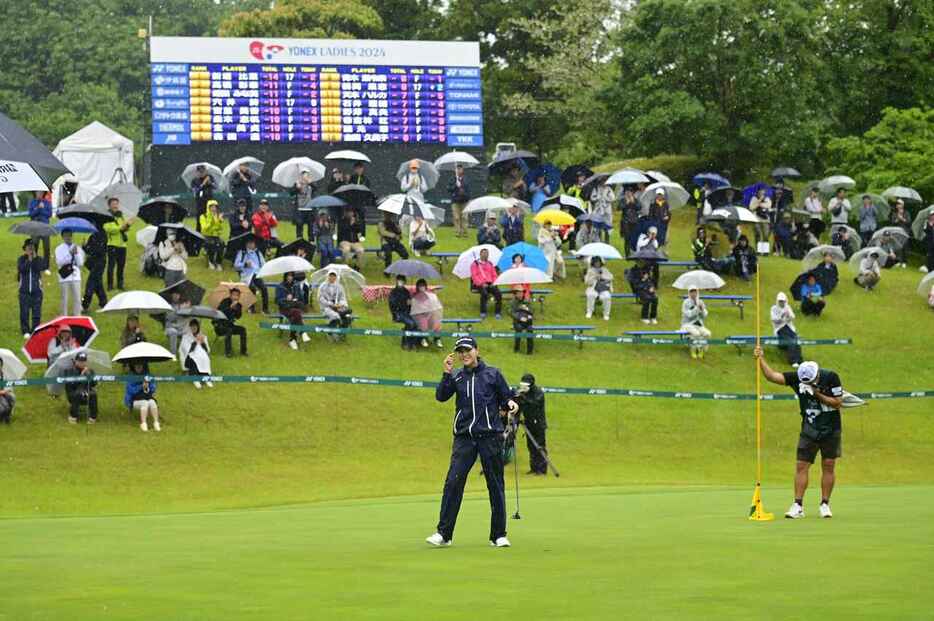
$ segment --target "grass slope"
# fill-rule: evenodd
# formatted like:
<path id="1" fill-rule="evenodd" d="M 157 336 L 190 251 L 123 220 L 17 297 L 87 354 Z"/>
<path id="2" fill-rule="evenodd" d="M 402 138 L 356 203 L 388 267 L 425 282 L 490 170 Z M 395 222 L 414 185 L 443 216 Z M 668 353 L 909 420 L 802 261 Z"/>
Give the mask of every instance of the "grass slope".
<path id="1" fill-rule="evenodd" d="M 123 386 L 103 386 L 101 422 L 94 428 L 67 426 L 65 402 L 50 400 L 40 388 L 19 388 L 15 425 L 0 428 L 6 490 L 0 497 L 0 515 L 28 515 L 192 511 L 298 503 L 326 499 L 436 493 L 446 466 L 452 406 L 435 403 L 431 391 L 328 385 L 230 385 L 196 392 L 191 386 L 161 386 L 158 398 L 167 423 L 162 434 L 142 434 L 122 405 Z M 528 480 L 529 487 L 565 487 L 640 484 L 750 484 L 754 470 L 753 404 L 745 403 L 549 396 L 550 446 L 563 478 Z M 853 286 L 844 265 L 840 284 L 821 319 L 799 318 L 799 332 L 808 337 L 852 336 L 856 345 L 806 349 L 806 354 L 840 373 L 848 390 L 861 391 L 934 387 L 934 368 L 929 364 L 932 315 L 914 291 L 918 278 L 916 269 L 885 272 L 878 291 L 869 295 Z M 692 361 L 682 347 L 589 345 L 580 350 L 572 343 L 538 343 L 534 357 L 512 354 L 510 341 L 482 342 L 483 355 L 514 383 L 524 371 L 534 371 L 542 385 L 753 392 L 753 360 L 748 350 L 740 356 L 733 347 L 714 347 L 704 361 Z M 336 345 L 317 335 L 300 353 L 289 350 L 278 334 L 256 328 L 256 318 L 247 318 L 252 352 L 248 358 L 214 356 L 215 374 L 348 374 L 429 380 L 439 378 L 442 352 L 402 353 L 395 338 L 357 337 Z M 930 400 L 881 401 L 845 414 L 844 458 L 839 469 L 842 483 L 931 483 L 934 470 Z M 794 403 L 764 403 L 766 481 L 789 483 L 799 418 Z M 0 291 L 10 302 L 0 322 L 0 346 L 20 349 L 13 268 L 21 240 L 4 232 L 0 234 L 0 261 L 10 269 Z M 540 322 L 584 322 L 582 288 L 574 266 L 567 282 L 556 284 Z M 786 289 L 799 270 L 796 262 L 772 257 L 762 261 L 763 333 L 769 333 L 767 312 L 776 291 Z M 448 317 L 476 315 L 477 302 L 464 283 L 446 273 L 442 297 Z M 714 307 L 708 322 L 716 337 L 753 333 L 753 306 L 742 321 L 735 309 Z M 637 305 L 617 303 L 610 323 L 592 319 L 598 335 L 639 328 Z M 679 271 L 663 270 L 660 328 L 678 327 L 680 302 L 669 286 Z M 676 215 L 670 255 L 688 259 L 693 215 L 684 210 Z M 115 354 L 122 317 L 95 316 L 104 331 L 94 345 Z M 235 277 L 230 268 L 220 277 L 200 258 L 190 261 L 190 278 L 206 287 Z M 359 326 L 391 326 L 385 302 L 368 309 L 356 298 Z M 130 250 L 129 288 L 159 289 L 162 283 L 141 277 L 135 268 L 139 247 Z M 45 318 L 57 315 L 58 286 L 51 282 L 46 290 Z M 459 250 L 470 245 L 441 231 L 438 250 Z M 370 282 L 384 282 L 380 265 L 372 255 L 365 271 Z M 752 293 L 753 285 L 730 279 L 724 292 Z M 150 340 L 165 342 L 154 320 L 144 319 Z M 623 262 L 609 265 L 623 291 Z M 510 329 L 505 321 L 489 321 L 480 329 Z M 785 367 L 775 351 L 769 353 L 773 366 Z M 291 238 L 291 226 L 282 224 L 283 237 Z M 167 363 L 159 371 L 178 372 Z"/>

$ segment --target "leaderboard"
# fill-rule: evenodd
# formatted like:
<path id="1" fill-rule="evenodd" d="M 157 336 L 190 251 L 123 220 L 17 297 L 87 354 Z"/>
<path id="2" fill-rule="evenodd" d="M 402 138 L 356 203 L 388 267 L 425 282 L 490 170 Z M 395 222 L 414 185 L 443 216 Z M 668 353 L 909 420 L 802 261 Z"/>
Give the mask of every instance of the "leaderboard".
<path id="1" fill-rule="evenodd" d="M 151 62 L 153 143 L 160 145 L 186 145 L 202 143 L 386 143 L 440 144 L 457 147 L 479 147 L 483 145 L 482 96 L 479 66 L 447 66 L 391 64 L 393 53 L 409 61 L 414 57 L 429 59 L 423 52 L 398 54 L 399 46 L 426 46 L 425 42 L 362 42 L 340 41 L 318 46 L 277 44 L 252 41 L 246 47 L 254 62 Z M 316 64 L 304 61 L 329 55 L 363 60 L 353 64 Z M 298 55 L 302 62 L 276 63 L 283 55 Z M 449 43 L 427 44 L 445 47 Z"/>

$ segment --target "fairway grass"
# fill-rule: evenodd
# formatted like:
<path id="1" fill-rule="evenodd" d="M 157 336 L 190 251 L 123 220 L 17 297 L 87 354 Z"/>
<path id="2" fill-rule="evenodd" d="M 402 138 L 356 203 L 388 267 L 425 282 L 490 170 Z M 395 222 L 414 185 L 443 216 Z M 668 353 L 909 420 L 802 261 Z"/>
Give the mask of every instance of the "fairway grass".
<path id="1" fill-rule="evenodd" d="M 491 549 L 487 542 L 489 511 L 485 496 L 473 494 L 465 501 L 452 547 L 438 550 L 423 543 L 437 518 L 437 496 L 374 499 L 227 512 L 0 520 L 0 620 L 167 619 L 178 620 L 343 619 L 825 619 L 930 619 L 934 548 L 934 488 L 927 486 L 841 486 L 834 498 L 834 519 L 817 518 L 815 490 L 806 498 L 807 519 L 792 521 L 780 518 L 791 497 L 787 487 L 766 487 L 765 505 L 779 517 L 773 523 L 750 523 L 745 517 L 752 487 L 748 489 L 719 487 L 542 489 L 521 497 L 521 521 L 508 520 L 512 549 Z M 475 471 L 469 487 L 483 488 Z M 514 511 L 514 497 L 509 490 L 509 512 Z"/>

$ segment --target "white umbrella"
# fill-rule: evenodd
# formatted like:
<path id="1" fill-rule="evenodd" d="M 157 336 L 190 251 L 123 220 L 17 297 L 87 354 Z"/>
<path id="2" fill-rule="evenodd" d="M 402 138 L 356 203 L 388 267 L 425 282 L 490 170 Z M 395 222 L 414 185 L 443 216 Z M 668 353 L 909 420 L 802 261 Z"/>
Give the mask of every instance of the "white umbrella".
<path id="1" fill-rule="evenodd" d="M 222 171 L 224 178 L 229 182 L 237 171 L 240 164 L 245 164 L 256 177 L 261 177 L 265 164 L 256 158 L 251 156 L 246 156 L 244 157 L 238 158 L 229 163 Z"/>
<path id="2" fill-rule="evenodd" d="M 641 170 L 633 168 L 624 168 L 613 173 L 606 181 L 607 185 L 626 185 L 642 183 L 650 183 L 650 180 Z"/>
<path id="3" fill-rule="evenodd" d="M 718 289 L 724 286 L 725 282 L 720 276 L 713 272 L 702 270 L 694 270 L 683 273 L 679 276 L 671 286 L 681 290 L 689 290 L 694 287 L 701 290 L 708 289 Z"/>
<path id="4" fill-rule="evenodd" d="M 327 154 L 324 159 L 329 161 L 334 160 L 341 160 L 357 162 L 371 162 L 370 158 L 364 154 L 360 152 L 352 150 L 338 150 Z"/>
<path id="5" fill-rule="evenodd" d="M 170 312 L 173 310 L 170 304 L 161 296 L 154 292 L 142 290 L 134 290 L 121 293 L 111 298 L 105 306 L 97 312 L 103 313 L 120 312 L 147 312 L 151 313 Z"/>
<path id="6" fill-rule="evenodd" d="M 659 189 L 663 189 L 670 208 L 675 209 L 682 207 L 690 200 L 690 195 L 686 189 L 679 184 L 667 181 L 659 181 L 646 187 L 645 191 L 639 197 L 640 204 L 645 208 L 649 208 L 655 199 L 656 191 Z"/>
<path id="7" fill-rule="evenodd" d="M 198 167 L 203 166 L 208 175 L 213 178 L 214 184 L 217 191 L 221 191 L 225 190 L 227 186 L 225 177 L 222 171 L 219 167 L 208 162 L 198 162 L 187 165 L 180 176 L 187 188 L 190 188 L 192 182 L 198 175 Z"/>
<path id="8" fill-rule="evenodd" d="M 574 253 L 578 256 L 590 258 L 595 257 L 599 257 L 605 260 L 622 259 L 622 256 L 618 249 L 609 244 L 596 242 L 594 243 L 588 243 Z"/>
<path id="9" fill-rule="evenodd" d="M 153 225 L 148 225 L 136 232 L 135 237 L 138 244 L 144 247 L 146 247 L 153 244 L 158 231 L 158 227 Z"/>
<path id="10" fill-rule="evenodd" d="M 519 199 L 512 197 L 510 197 L 505 199 L 510 205 L 515 207 L 524 213 L 529 213 L 531 210 L 531 205 L 528 203 Z"/>
<path id="11" fill-rule="evenodd" d="M 331 264 L 326 267 L 315 271 L 309 278 L 309 285 L 320 285 L 326 282 L 329 273 L 333 271 L 337 273 L 339 282 L 353 284 L 361 288 L 366 284 L 365 278 L 362 274 L 351 268 L 342 264 Z"/>
<path id="12" fill-rule="evenodd" d="M 465 168 L 469 168 L 478 165 L 479 161 L 470 154 L 465 152 L 453 151 L 443 155 L 435 160 L 434 165 L 438 171 L 454 171 L 457 165 L 461 165 Z"/>
<path id="13" fill-rule="evenodd" d="M 113 362 L 127 362 L 132 361 L 157 362 L 175 360 L 175 355 L 160 345 L 144 341 L 131 344 L 120 350 L 112 359 Z"/>
<path id="14" fill-rule="evenodd" d="M 481 250 L 486 249 L 489 254 L 488 260 L 495 265 L 498 263 L 502 255 L 502 250 L 491 244 L 485 244 L 472 247 L 460 254 L 454 267 L 452 273 L 462 279 L 470 278 L 470 269 L 473 262 L 479 258 Z"/>
<path id="15" fill-rule="evenodd" d="M 851 189 L 855 187 L 856 183 L 852 178 L 844 175 L 834 175 L 822 179 L 819 183 L 819 188 L 822 193 L 829 194 L 836 192 L 838 188 Z"/>
<path id="16" fill-rule="evenodd" d="M 854 271 L 858 272 L 861 261 L 870 254 L 876 253 L 880 264 L 888 254 L 886 251 L 879 247 L 875 246 L 869 246 L 854 253 L 851 257 L 849 261 L 850 266 Z"/>
<path id="17" fill-rule="evenodd" d="M 932 286 L 934 286 L 934 271 L 927 274 L 923 277 L 919 283 L 917 291 L 923 297 L 927 298 L 931 291 Z M 6 351 L 8 350 L 0 350 L 0 352 Z"/>
<path id="18" fill-rule="evenodd" d="M 308 272 L 313 270 L 314 266 L 305 259 L 297 256 L 290 255 L 276 258 L 266 262 L 256 275 L 257 277 L 262 278 L 284 274 L 292 272 Z"/>
<path id="19" fill-rule="evenodd" d="M 111 198 L 115 198 L 119 199 L 120 210 L 125 216 L 136 217 L 140 205 L 143 199 L 143 194 L 133 183 L 123 182 L 110 185 L 105 188 L 89 202 L 93 206 L 108 210 L 108 202 Z"/>
<path id="20" fill-rule="evenodd" d="M 541 270 L 527 267 L 522 267 L 518 268 L 510 268 L 501 273 L 494 283 L 496 285 L 543 284 L 552 282 L 552 278 Z"/>
<path id="21" fill-rule="evenodd" d="M 428 189 L 435 187 L 440 177 L 440 173 L 433 163 L 419 159 L 415 159 L 419 164 L 418 172 L 425 180 Z M 397 171 L 396 178 L 400 180 L 409 172 L 410 165 L 413 160 L 407 160 L 401 163 Z"/>
<path id="22" fill-rule="evenodd" d="M 463 211 L 465 214 L 509 209 L 512 205 L 507 199 L 496 196 L 489 195 L 476 198 L 468 202 Z"/>
<path id="23" fill-rule="evenodd" d="M 718 208 L 713 210 L 710 215 L 712 217 L 722 217 L 728 220 L 738 221 L 744 223 L 759 223 L 763 221 L 747 208 L 741 207 L 731 206 L 728 208 Z"/>
<path id="24" fill-rule="evenodd" d="M 2 372 L 0 376 L 4 380 L 17 380 L 21 379 L 25 376 L 27 368 L 23 362 L 9 349 L 0 349 L 0 361 L 2 361 Z"/>
<path id="25" fill-rule="evenodd" d="M 106 352 L 82 347 L 77 349 L 63 353 L 56 360 L 44 373 L 45 378 L 55 378 L 63 376 L 64 372 L 74 366 L 74 358 L 78 353 L 83 352 L 87 354 L 88 359 L 87 364 L 95 374 L 104 374 L 112 369 L 110 354 Z M 60 395 L 64 393 L 65 387 L 64 383 L 47 384 L 47 391 L 53 395 Z"/>
<path id="26" fill-rule="evenodd" d="M 430 220 L 435 220 L 436 216 L 432 211 L 430 205 L 421 200 L 416 197 L 404 194 L 398 193 L 389 195 L 380 201 L 378 205 L 378 210 L 391 213 L 398 215 L 405 213 L 415 215 L 415 209 L 422 215 L 423 218 Z"/>
<path id="27" fill-rule="evenodd" d="M 324 165 L 307 157 L 293 157 L 278 164 L 273 171 L 272 181 L 280 186 L 291 189 L 295 187 L 303 172 L 307 171 L 310 175 L 311 182 L 315 182 L 323 179 L 326 173 L 326 169 Z"/>
<path id="28" fill-rule="evenodd" d="M 841 247 L 830 245 L 820 245 L 809 250 L 802 261 L 802 271 L 809 271 L 821 263 L 825 254 L 830 254 L 834 262 L 841 262 L 846 260 L 845 253 Z"/>
<path id="29" fill-rule="evenodd" d="M 913 188 L 901 186 L 893 186 L 886 189 L 882 194 L 886 199 L 893 200 L 900 198 L 906 201 L 910 201 L 918 203 L 922 203 L 922 198 L 918 192 Z"/>

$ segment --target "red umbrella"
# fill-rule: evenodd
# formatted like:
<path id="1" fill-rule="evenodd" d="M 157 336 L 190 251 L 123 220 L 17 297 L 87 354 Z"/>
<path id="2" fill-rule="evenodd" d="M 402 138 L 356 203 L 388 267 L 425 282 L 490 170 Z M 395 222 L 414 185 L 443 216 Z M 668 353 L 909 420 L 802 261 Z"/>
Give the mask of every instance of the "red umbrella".
<path id="1" fill-rule="evenodd" d="M 30 363 L 46 362 L 48 345 L 56 336 L 62 326 L 69 326 L 72 331 L 72 335 L 81 346 L 88 346 L 99 333 L 98 329 L 92 318 L 83 316 L 61 316 L 37 327 L 23 346 L 22 350 Z"/>

